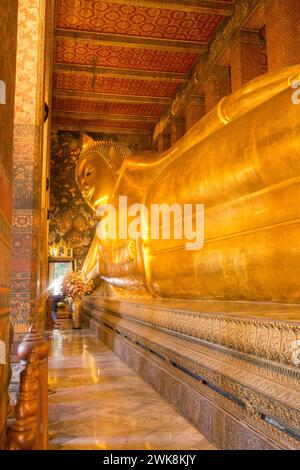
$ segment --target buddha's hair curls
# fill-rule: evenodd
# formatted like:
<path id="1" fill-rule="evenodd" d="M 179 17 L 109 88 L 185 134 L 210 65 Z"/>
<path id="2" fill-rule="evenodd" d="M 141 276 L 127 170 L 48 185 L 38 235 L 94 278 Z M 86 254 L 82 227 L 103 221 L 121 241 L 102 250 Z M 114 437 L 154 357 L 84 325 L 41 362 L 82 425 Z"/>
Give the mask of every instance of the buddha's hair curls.
<path id="1" fill-rule="evenodd" d="M 90 137 L 84 134 L 83 139 L 83 145 L 82 150 L 76 163 L 76 179 L 77 181 L 77 176 L 80 165 L 84 158 L 86 158 L 89 154 L 94 153 L 98 154 L 107 164 L 111 168 L 113 167 L 112 163 L 110 159 L 110 152 L 112 148 L 118 152 L 123 159 L 134 151 L 126 144 L 120 142 L 103 140 L 95 141 Z"/>

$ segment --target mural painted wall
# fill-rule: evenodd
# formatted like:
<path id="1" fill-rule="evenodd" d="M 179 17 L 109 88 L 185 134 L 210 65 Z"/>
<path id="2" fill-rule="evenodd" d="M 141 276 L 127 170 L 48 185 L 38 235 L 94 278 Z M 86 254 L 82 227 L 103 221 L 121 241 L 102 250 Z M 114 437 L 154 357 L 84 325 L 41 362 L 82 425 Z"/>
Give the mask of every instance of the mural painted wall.
<path id="1" fill-rule="evenodd" d="M 5 353 L 6 357 L 3 362 L 3 354 L 1 354 L 0 363 L 0 450 L 3 446 L 6 417 L 8 369 L 9 315 L 10 293 L 11 246 L 12 193 L 12 160 L 13 138 L 13 124 L 15 89 L 16 51 L 17 35 L 17 12 L 18 0 L 11 0 L 8 2 L 4 0 L 0 0 L 0 36 L 1 40 L 0 55 L 0 79 L 5 85 L 5 95 L 1 94 L 0 113 L 0 333 L 1 351 Z M 9 54 L 5 53 L 9 50 Z"/>
<path id="2" fill-rule="evenodd" d="M 79 133 L 63 132 L 52 132 L 51 147 L 51 185 L 50 208 L 50 224 L 49 243 L 50 245 L 58 243 L 62 240 L 65 244 L 73 248 L 74 257 L 78 263 L 78 268 L 80 268 L 87 252 L 95 231 L 96 218 L 91 210 L 84 201 L 78 189 L 75 179 L 75 173 L 76 163 L 80 153 L 82 145 L 82 140 Z"/>

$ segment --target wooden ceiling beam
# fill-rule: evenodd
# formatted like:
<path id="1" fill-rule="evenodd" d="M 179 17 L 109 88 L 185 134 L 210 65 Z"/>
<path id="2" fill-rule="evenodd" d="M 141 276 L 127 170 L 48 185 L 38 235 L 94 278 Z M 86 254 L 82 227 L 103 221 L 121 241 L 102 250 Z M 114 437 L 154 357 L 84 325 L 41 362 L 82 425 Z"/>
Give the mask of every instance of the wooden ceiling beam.
<path id="1" fill-rule="evenodd" d="M 126 103 L 149 104 L 155 104 L 170 105 L 172 102 L 172 98 L 156 97 L 139 96 L 129 95 L 124 95 L 101 93 L 84 92 L 66 91 L 54 91 L 53 96 L 58 98 L 65 99 L 92 101 L 102 102 L 119 103 Z"/>
<path id="2" fill-rule="evenodd" d="M 167 39 L 153 38 L 137 36 L 131 36 L 115 34 L 100 33 L 67 29 L 57 28 L 55 32 L 56 41 L 62 38 L 71 38 L 80 41 L 93 41 L 93 45 L 98 46 L 114 46 L 118 45 L 119 47 L 151 49 L 163 51 L 181 52 L 201 54 L 207 53 L 208 47 L 207 43 Z"/>
<path id="3" fill-rule="evenodd" d="M 100 119 L 106 121 L 123 121 L 150 122 L 154 124 L 159 120 L 159 117 L 155 116 L 126 115 L 112 114 L 108 114 L 84 112 L 77 112 L 71 111 L 54 109 L 52 112 L 52 118 L 59 117 L 63 117 L 69 119 L 92 120 L 96 120 Z"/>
<path id="4" fill-rule="evenodd" d="M 151 8 L 156 8 L 161 10 L 165 9 L 179 11 L 210 14 L 215 15 L 226 16 L 230 16 L 233 12 L 234 6 L 227 2 L 218 1 L 214 0 L 162 0 L 126 0 L 126 4 L 136 6 Z M 124 4 L 124 0 L 110 0 L 110 3 L 119 4 Z"/>
<path id="5" fill-rule="evenodd" d="M 67 64 L 63 63 L 55 63 L 54 66 L 54 71 L 57 72 L 61 71 L 67 73 L 79 73 L 81 72 L 93 74 L 94 73 L 100 76 L 111 78 L 119 78 L 139 80 L 152 81 L 163 81 L 177 83 L 185 83 L 188 78 L 188 74 L 173 73 L 165 72 L 147 71 L 143 71 L 131 69 L 116 68 L 108 67 L 94 67 L 90 65 Z"/>
<path id="6" fill-rule="evenodd" d="M 70 124 L 59 124 L 54 121 L 52 124 L 52 129 L 57 130 L 67 131 L 80 132 L 93 132 L 97 133 L 102 132 L 106 134 L 129 134 L 136 135 L 137 131 L 139 135 L 145 135 L 151 137 L 151 130 L 142 129 L 134 128 L 124 128 L 96 126 L 92 126 L 83 122 L 80 123 L 80 125 Z"/>

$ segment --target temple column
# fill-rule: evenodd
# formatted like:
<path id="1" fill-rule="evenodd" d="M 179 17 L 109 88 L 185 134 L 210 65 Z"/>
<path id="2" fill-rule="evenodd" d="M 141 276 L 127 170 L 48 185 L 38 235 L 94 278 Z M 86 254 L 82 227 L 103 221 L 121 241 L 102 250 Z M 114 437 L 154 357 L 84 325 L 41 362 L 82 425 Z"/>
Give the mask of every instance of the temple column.
<path id="1" fill-rule="evenodd" d="M 266 3 L 265 11 L 266 25 L 266 35 L 268 59 L 269 71 L 277 71 L 283 68 L 292 65 L 300 64 L 300 9 L 299 0 L 271 0 Z"/>
<path id="2" fill-rule="evenodd" d="M 184 135 L 185 131 L 185 127 L 184 120 L 181 118 L 175 118 L 171 124 L 170 128 L 171 146 L 173 145 Z"/>
<path id="3" fill-rule="evenodd" d="M 9 318 L 10 294 L 11 237 L 12 209 L 12 163 L 13 141 L 13 128 L 15 85 L 17 30 L 18 0 L 4 1 L 0 0 L 0 35 L 1 39 L 0 56 L 0 202 L 0 319 L 0 450 L 3 450 L 6 431 L 7 401 L 7 395 L 9 371 Z"/>
<path id="4" fill-rule="evenodd" d="M 171 138 L 169 133 L 164 133 L 160 135 L 157 141 L 157 148 L 159 152 L 165 151 L 166 150 L 170 148 L 171 144 Z"/>
<path id="5" fill-rule="evenodd" d="M 185 112 L 186 120 L 186 131 L 187 131 L 198 121 L 205 115 L 205 98 L 203 97 L 195 97 L 187 104 Z"/>
<path id="6" fill-rule="evenodd" d="M 16 333 L 24 333 L 27 329 L 32 320 L 38 320 L 38 324 L 42 325 L 44 312 L 40 310 L 40 240 L 43 235 L 41 211 L 41 193 L 43 173 L 43 152 L 42 148 L 44 120 L 44 56 L 45 18 L 46 0 L 19 0 L 17 63 L 15 107 L 13 166 L 14 175 L 13 188 L 13 245 L 11 306 L 12 318 Z"/>
<path id="7" fill-rule="evenodd" d="M 229 95 L 231 92 L 230 67 L 224 66 L 212 66 L 209 71 L 209 72 L 205 85 L 204 83 L 205 99 L 205 107 L 206 113 L 210 111 L 223 97 Z"/>
<path id="8" fill-rule="evenodd" d="M 255 31 L 240 31 L 235 37 L 232 44 L 231 55 L 231 84 L 232 92 L 236 91 L 245 83 L 264 73 L 261 40 L 259 32 Z"/>

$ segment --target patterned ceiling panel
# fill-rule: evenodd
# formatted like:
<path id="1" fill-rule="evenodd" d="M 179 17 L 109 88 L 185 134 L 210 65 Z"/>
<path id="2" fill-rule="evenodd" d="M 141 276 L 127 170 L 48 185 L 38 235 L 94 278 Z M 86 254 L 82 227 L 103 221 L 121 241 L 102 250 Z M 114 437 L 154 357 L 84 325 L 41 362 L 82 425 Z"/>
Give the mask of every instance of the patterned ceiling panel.
<path id="1" fill-rule="evenodd" d="M 195 1 L 196 8 L 182 7 L 180 2 L 172 0 L 157 2 L 158 8 L 151 8 L 145 0 L 140 5 L 138 1 L 131 2 L 118 0 L 56 0 L 56 17 L 55 62 L 58 66 L 54 74 L 53 91 L 62 94 L 53 99 L 53 110 L 69 113 L 65 116 L 56 116 L 54 122 L 63 125 L 72 120 L 75 126 L 80 127 L 81 118 L 93 128 L 101 127 L 123 129 L 133 133 L 138 129 L 147 130 L 153 128 L 153 122 L 141 119 L 148 116 L 157 121 L 168 105 L 164 104 L 157 104 L 155 100 L 138 99 L 135 97 L 174 98 L 177 90 L 187 78 L 199 56 L 205 52 L 200 43 L 208 44 L 226 14 L 230 14 L 231 8 L 227 9 L 224 3 L 234 3 L 234 0 L 216 0 L 210 4 L 209 0 L 202 4 L 209 9 L 205 13 Z M 77 99 L 73 96 L 66 96 L 69 91 L 76 93 L 94 93 L 88 98 Z M 222 13 L 214 14 L 214 6 L 219 1 Z M 178 74 L 179 83 L 172 80 L 172 74 Z M 93 118 L 96 113 L 106 119 Z M 122 95 L 122 99 L 116 100 L 117 95 Z M 101 94 L 97 100 L 97 93 Z M 104 67 L 106 72 L 101 73 Z"/>
<path id="2" fill-rule="evenodd" d="M 60 28 L 84 31 L 89 31 L 114 34 L 159 38 L 205 42 L 208 42 L 212 34 L 218 26 L 223 17 L 218 15 L 205 14 L 155 8 L 147 8 L 138 6 L 123 4 L 123 5 L 100 1 L 80 0 L 73 1 L 67 0 L 58 0 L 57 7 L 56 26 Z"/>
<path id="3" fill-rule="evenodd" d="M 120 78 L 113 78 L 97 75 L 94 83 L 92 73 L 60 72 L 56 72 L 54 80 L 54 84 L 56 91 L 92 92 L 97 93 L 128 95 L 133 96 L 144 96 L 163 97 L 170 98 L 174 97 L 177 87 L 177 83 L 160 81 L 141 80 Z"/>
<path id="4" fill-rule="evenodd" d="M 165 105 L 153 104 L 118 103 L 101 102 L 86 100 L 79 100 L 59 98 L 53 98 L 53 111 L 62 111 L 88 113 L 96 113 L 108 115 L 122 115 L 145 116 L 160 116 L 165 109 Z"/>
<path id="5" fill-rule="evenodd" d="M 91 120 L 83 120 L 71 118 L 68 119 L 64 117 L 58 116 L 53 118 L 53 124 L 56 126 L 61 125 L 65 126 L 69 126 L 79 128 L 85 127 L 86 128 L 97 128 L 101 129 L 110 128 L 124 129 L 149 130 L 149 131 L 153 128 L 154 124 L 150 122 L 142 121 L 116 121 L 112 120 L 108 121 L 99 119 Z"/>
<path id="6" fill-rule="evenodd" d="M 179 52 L 160 50 L 155 50 L 144 48 L 131 48 L 119 46 L 96 46 L 93 41 L 83 40 L 78 40 L 71 38 L 58 38 L 56 42 L 55 61 L 59 63 L 104 66 L 109 67 L 131 69 L 181 73 L 185 73 L 190 70 L 197 58 L 197 54 L 193 53 Z"/>

